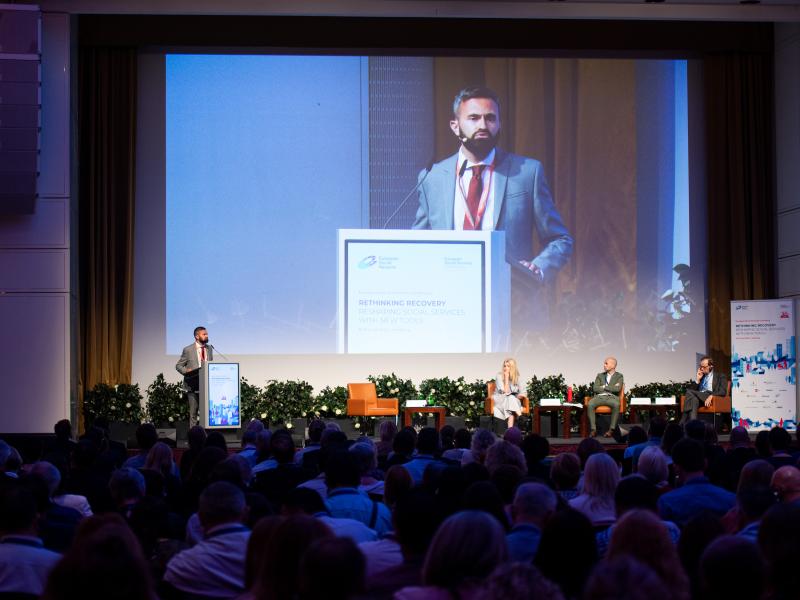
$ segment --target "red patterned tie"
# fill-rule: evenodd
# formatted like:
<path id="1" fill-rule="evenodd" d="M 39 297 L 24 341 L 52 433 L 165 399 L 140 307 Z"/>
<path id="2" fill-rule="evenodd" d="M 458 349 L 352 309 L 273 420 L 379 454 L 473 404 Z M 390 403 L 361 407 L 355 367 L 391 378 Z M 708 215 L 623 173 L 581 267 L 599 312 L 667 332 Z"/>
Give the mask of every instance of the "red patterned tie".
<path id="1" fill-rule="evenodd" d="M 465 214 L 463 229 L 466 230 L 480 229 L 480 223 L 477 222 L 479 205 L 483 190 L 482 172 L 486 165 L 476 165 L 471 167 L 472 173 L 472 178 L 470 179 L 467 196 L 467 206 L 469 213 L 473 218 L 471 223 L 469 216 Z"/>
<path id="2" fill-rule="evenodd" d="M 201 346 L 201 362 L 206 362 L 206 350 L 205 346 Z"/>

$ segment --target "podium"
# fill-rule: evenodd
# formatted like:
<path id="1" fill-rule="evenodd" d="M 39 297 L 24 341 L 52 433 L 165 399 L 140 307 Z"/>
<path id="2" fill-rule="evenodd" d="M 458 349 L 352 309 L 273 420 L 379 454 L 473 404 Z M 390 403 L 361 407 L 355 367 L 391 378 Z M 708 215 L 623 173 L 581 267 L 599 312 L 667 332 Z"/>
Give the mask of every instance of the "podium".
<path id="1" fill-rule="evenodd" d="M 338 324 L 337 347 L 339 353 L 474 353 L 507 351 L 509 344 L 510 314 L 510 268 L 505 259 L 505 233 L 501 231 L 379 230 L 340 229 L 338 233 Z"/>
<path id="2" fill-rule="evenodd" d="M 241 427 L 239 363 L 214 362 L 203 363 L 200 369 L 199 378 L 199 417 L 200 425 L 207 429 L 228 429 Z"/>

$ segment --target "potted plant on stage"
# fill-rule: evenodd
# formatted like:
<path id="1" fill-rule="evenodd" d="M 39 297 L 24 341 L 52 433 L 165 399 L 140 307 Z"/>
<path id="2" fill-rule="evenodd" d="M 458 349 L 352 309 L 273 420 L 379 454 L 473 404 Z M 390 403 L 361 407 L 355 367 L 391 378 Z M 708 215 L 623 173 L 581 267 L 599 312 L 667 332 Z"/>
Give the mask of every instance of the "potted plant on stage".
<path id="1" fill-rule="evenodd" d="M 347 417 L 347 389 L 342 386 L 331 387 L 327 386 L 320 391 L 317 395 L 312 398 L 311 404 L 307 414 L 308 418 L 318 418 L 328 421 L 332 420 L 336 422 L 345 434 L 349 437 L 356 435 L 362 426 L 355 428 L 355 422 Z"/>
<path id="2" fill-rule="evenodd" d="M 142 396 L 138 385 L 124 384 L 110 385 L 106 383 L 99 383 L 85 393 L 83 406 L 84 424 L 88 428 L 98 419 L 103 419 L 109 422 L 109 434 L 111 439 L 125 443 L 135 438 L 135 431 L 142 420 L 143 414 L 141 402 Z"/>
<path id="3" fill-rule="evenodd" d="M 186 439 L 188 431 L 188 404 L 184 396 L 182 385 L 178 383 L 169 383 L 161 372 L 146 390 L 147 401 L 146 410 L 148 418 L 158 429 L 174 429 L 175 439 Z"/>

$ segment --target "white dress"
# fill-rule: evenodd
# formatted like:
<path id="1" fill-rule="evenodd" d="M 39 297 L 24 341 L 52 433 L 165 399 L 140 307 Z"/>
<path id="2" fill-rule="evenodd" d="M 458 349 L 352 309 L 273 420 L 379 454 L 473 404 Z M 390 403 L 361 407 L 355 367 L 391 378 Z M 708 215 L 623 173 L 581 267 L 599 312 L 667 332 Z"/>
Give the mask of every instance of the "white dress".
<path id="1" fill-rule="evenodd" d="M 510 394 L 503 393 L 503 377 L 502 373 L 498 373 L 496 379 L 496 390 L 493 396 L 494 404 L 493 413 L 496 418 L 506 420 L 512 413 L 519 416 L 522 412 L 522 407 L 520 402 L 516 395 L 520 392 L 520 388 L 518 384 L 509 383 Z"/>

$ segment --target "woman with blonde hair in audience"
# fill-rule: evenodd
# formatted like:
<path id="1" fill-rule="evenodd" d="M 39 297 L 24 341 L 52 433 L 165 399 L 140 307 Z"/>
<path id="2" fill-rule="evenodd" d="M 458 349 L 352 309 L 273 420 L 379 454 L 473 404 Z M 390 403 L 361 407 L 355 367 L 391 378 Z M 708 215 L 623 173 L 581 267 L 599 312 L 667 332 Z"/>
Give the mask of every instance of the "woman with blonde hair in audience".
<path id="1" fill-rule="evenodd" d="M 425 558 L 422 573 L 423 587 L 405 587 L 395 594 L 395 600 L 477 600 L 483 597 L 481 587 L 485 579 L 501 564 L 508 560 L 508 553 L 504 531 L 496 519 L 486 513 L 478 511 L 462 511 L 451 516 L 442 523 L 432 541 Z"/>
<path id="2" fill-rule="evenodd" d="M 656 486 L 659 495 L 667 492 L 672 489 L 669 483 L 669 468 L 666 454 L 657 446 L 649 446 L 642 451 L 636 464 L 634 471 Z"/>
<path id="3" fill-rule="evenodd" d="M 582 493 L 568 502 L 571 507 L 581 512 L 588 517 L 595 528 L 607 526 L 613 523 L 616 518 L 616 514 L 614 498 L 616 487 L 620 479 L 619 468 L 614 460 L 607 454 L 593 454 L 587 459 L 584 473 Z"/>
<path id="4" fill-rule="evenodd" d="M 661 578 L 663 585 L 669 587 L 673 600 L 688 600 L 690 596 L 689 580 L 680 561 L 676 547 L 662 521 L 651 510 L 635 509 L 625 513 L 614 526 L 608 551 L 608 559 L 612 560 L 621 556 L 631 556 L 651 568 Z"/>

